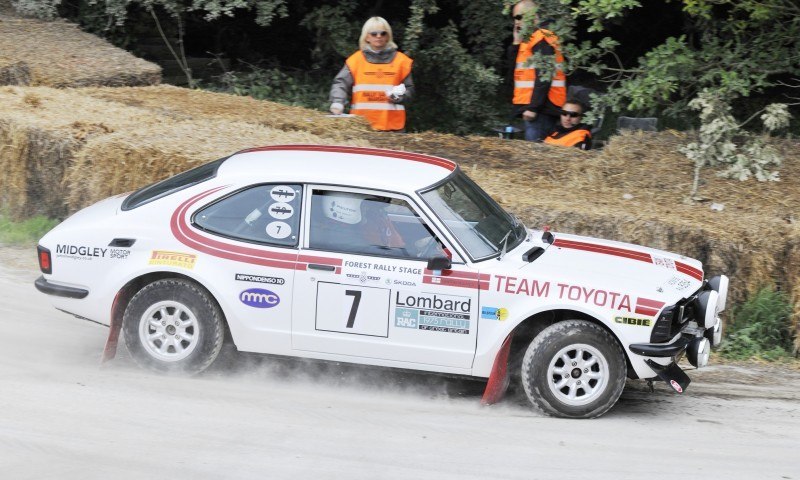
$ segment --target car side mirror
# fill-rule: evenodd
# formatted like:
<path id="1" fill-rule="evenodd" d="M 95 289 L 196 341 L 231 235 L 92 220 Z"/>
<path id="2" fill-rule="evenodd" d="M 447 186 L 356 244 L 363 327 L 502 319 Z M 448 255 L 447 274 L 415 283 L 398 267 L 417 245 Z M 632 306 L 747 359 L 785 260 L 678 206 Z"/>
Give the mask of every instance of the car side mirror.
<path id="1" fill-rule="evenodd" d="M 428 270 L 436 271 L 447 270 L 451 268 L 452 264 L 451 259 L 446 256 L 442 255 L 436 255 L 429 259 L 427 265 Z"/>

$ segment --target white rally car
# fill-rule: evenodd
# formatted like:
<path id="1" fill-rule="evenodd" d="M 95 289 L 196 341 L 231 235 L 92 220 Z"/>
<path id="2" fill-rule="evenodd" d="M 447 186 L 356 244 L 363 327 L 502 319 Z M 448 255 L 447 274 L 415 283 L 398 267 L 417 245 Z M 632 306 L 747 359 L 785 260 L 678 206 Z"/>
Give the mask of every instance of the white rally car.
<path id="1" fill-rule="evenodd" d="M 690 379 L 675 363 L 685 355 L 696 368 L 707 364 L 710 347 L 721 342 L 720 313 L 725 307 L 729 279 L 722 275 L 706 281 L 700 262 L 680 255 L 616 242 L 529 229 L 492 200 L 450 160 L 413 153 L 350 147 L 288 145 L 245 150 L 133 192 L 103 200 L 74 214 L 42 238 L 37 251 L 43 276 L 35 282 L 59 310 L 111 326 L 103 358 L 114 358 L 120 330 L 133 360 L 156 371 L 197 373 L 209 367 L 218 355 L 228 331 L 237 350 L 488 378 L 483 403 L 497 402 L 511 379 L 521 382 L 532 404 L 549 415 L 578 418 L 597 417 L 616 404 L 627 378 L 661 379 L 682 393 Z"/>

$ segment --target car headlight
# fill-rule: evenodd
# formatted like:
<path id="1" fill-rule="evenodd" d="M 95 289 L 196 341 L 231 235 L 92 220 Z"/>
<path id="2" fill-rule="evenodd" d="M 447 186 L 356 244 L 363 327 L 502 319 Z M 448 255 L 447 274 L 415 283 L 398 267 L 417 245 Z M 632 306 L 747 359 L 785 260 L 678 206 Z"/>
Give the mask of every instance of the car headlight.
<path id="1" fill-rule="evenodd" d="M 718 312 L 719 300 L 719 293 L 714 290 L 706 290 L 699 294 L 696 300 L 697 311 L 696 320 L 702 327 L 707 329 L 713 327 L 715 324 Z"/>
<path id="2" fill-rule="evenodd" d="M 728 287 L 729 289 L 729 278 L 725 275 L 718 275 L 708 280 L 708 283 L 711 288 L 719 294 L 718 307 L 718 313 L 724 310 L 726 306 Z"/>
<path id="3" fill-rule="evenodd" d="M 710 343 L 708 339 L 704 337 L 697 337 L 688 345 L 687 352 L 687 358 L 691 364 L 697 368 L 705 367 L 708 363 L 710 348 Z"/>

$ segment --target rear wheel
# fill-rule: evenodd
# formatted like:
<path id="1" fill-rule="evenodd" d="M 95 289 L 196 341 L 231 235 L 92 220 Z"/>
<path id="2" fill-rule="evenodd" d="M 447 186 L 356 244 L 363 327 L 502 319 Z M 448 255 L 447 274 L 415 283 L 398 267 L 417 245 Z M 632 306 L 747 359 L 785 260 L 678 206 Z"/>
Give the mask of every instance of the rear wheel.
<path id="1" fill-rule="evenodd" d="M 138 292 L 130 301 L 123 316 L 123 328 L 126 347 L 137 364 L 155 371 L 195 374 L 207 369 L 218 356 L 224 340 L 225 330 L 223 316 L 218 306 L 205 291 L 192 282 L 179 279 L 165 279 L 151 283 Z"/>
<path id="2" fill-rule="evenodd" d="M 522 363 L 522 383 L 529 400 L 536 408 L 549 415 L 568 418 L 593 418 L 602 415 L 614 405 L 623 391 L 626 377 L 626 365 L 624 353 L 618 342 L 608 331 L 593 323 L 581 320 L 568 320 L 547 327 L 530 343 Z"/>

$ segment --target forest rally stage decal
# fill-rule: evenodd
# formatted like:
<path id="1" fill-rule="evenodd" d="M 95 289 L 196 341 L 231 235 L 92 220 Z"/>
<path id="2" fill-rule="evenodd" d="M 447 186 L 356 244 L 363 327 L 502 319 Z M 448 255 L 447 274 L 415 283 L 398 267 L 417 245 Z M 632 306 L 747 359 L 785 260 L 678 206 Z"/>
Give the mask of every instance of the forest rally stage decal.
<path id="1" fill-rule="evenodd" d="M 542 298 L 551 298 L 583 303 L 609 309 L 651 316 L 655 316 L 664 304 L 664 302 L 638 297 L 633 303 L 631 295 L 613 291 L 554 282 L 500 275 L 495 275 L 492 284 L 492 289 L 498 292 L 515 295 L 523 295 Z"/>

